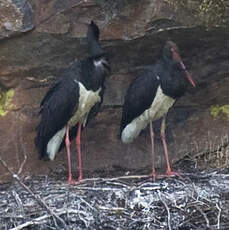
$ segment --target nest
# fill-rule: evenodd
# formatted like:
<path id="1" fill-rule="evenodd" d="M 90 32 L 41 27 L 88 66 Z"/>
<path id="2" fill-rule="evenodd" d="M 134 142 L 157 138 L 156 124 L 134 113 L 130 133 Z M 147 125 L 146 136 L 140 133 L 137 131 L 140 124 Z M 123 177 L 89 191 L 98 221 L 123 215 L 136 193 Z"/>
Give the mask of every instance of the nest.
<path id="1" fill-rule="evenodd" d="M 96 178 L 88 179 L 77 185 L 73 186 L 56 179 L 45 176 L 41 176 L 34 178 L 29 177 L 22 179 L 15 176 L 16 180 L 7 188 L 0 188 L 0 229 L 9 229 L 13 230 L 28 229 L 107 229 L 186 229 L 229 229 L 229 174 L 216 172 L 204 173 L 194 174 L 182 174 L 183 179 L 179 180 L 175 178 L 163 178 L 153 182 L 149 177 L 141 176 L 130 176 L 114 178 Z"/>

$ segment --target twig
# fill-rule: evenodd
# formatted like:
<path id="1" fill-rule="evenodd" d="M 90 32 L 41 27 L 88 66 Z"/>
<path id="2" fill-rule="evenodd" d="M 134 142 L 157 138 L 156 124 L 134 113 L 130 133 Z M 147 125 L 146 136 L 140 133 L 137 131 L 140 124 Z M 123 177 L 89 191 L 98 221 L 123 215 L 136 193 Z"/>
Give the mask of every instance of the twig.
<path id="1" fill-rule="evenodd" d="M 121 207 L 109 207 L 99 206 L 99 209 L 108 211 L 117 212 L 121 212 L 126 211 L 126 209 Z"/>
<path id="2" fill-rule="evenodd" d="M 168 229 L 171 230 L 172 230 L 171 225 L 171 218 L 170 211 L 168 206 L 164 200 L 161 196 L 161 193 L 158 189 L 158 195 L 161 201 L 165 207 L 167 212 L 167 217 Z"/>
<path id="3" fill-rule="evenodd" d="M 206 214 L 199 206 L 195 205 L 196 209 L 202 214 L 206 222 L 207 227 L 209 228 L 210 226 L 209 219 L 208 219 Z"/>
<path id="4" fill-rule="evenodd" d="M 33 77 L 27 77 L 26 80 L 38 83 L 46 83 L 50 80 L 54 79 L 54 76 L 50 75 L 52 76 L 49 76 L 43 79 L 37 79 Z"/>
<path id="5" fill-rule="evenodd" d="M 90 178 L 81 180 L 80 183 L 84 183 L 92 181 L 111 181 L 123 179 L 139 179 L 146 178 L 150 178 L 150 175 L 132 175 L 128 176 L 123 176 L 111 178 Z"/>
<path id="6" fill-rule="evenodd" d="M 222 210 L 219 206 L 217 202 L 216 205 L 216 206 L 219 211 L 217 217 L 217 229 L 220 229 L 220 222 L 221 212 Z"/>
<path id="7" fill-rule="evenodd" d="M 151 175 L 129 175 L 125 176 L 122 176 L 110 178 L 92 178 L 82 179 L 79 184 L 79 185 L 87 182 L 102 181 L 102 182 L 104 181 L 109 182 L 107 181 L 112 181 L 126 179 L 124 180 L 135 179 L 139 179 L 152 178 Z M 157 178 L 160 179 L 164 178 L 166 176 L 162 175 L 158 175 Z"/>
<path id="8" fill-rule="evenodd" d="M 42 223 L 42 221 L 44 221 L 46 219 L 50 218 L 50 215 L 46 214 L 46 215 L 39 217 L 31 221 L 26 222 L 20 225 L 19 225 L 16 227 L 9 229 L 10 230 L 20 230 L 26 227 L 33 225 L 38 225 Z"/>
<path id="9" fill-rule="evenodd" d="M 42 222 L 43 221 L 49 218 L 50 218 L 51 215 L 50 214 L 46 214 L 46 215 L 39 217 L 31 221 L 29 221 L 20 225 L 19 225 L 16 227 L 9 229 L 10 230 L 20 230 L 26 227 L 28 227 L 32 225 L 40 225 Z M 70 210 L 66 209 L 59 209 L 57 210 L 56 211 L 57 215 L 59 216 L 65 214 L 81 214 L 86 215 L 86 212 L 81 211 L 77 210 L 69 209 Z"/>
<path id="10" fill-rule="evenodd" d="M 17 174 L 20 175 L 22 171 L 27 159 L 27 155 L 25 154 L 24 153 L 24 158 L 23 162 L 22 162 Z"/>
<path id="11" fill-rule="evenodd" d="M 4 168 L 12 175 L 14 179 L 16 179 L 19 184 L 27 191 L 28 191 L 35 200 L 43 207 L 44 207 L 53 218 L 55 224 L 55 219 L 57 220 L 63 225 L 64 229 L 68 229 L 67 225 L 66 224 L 62 218 L 61 218 L 52 211 L 48 206 L 41 198 L 39 195 L 35 195 L 32 190 L 23 183 L 18 175 L 13 172 L 8 166 L 4 160 L 0 157 L 0 161 Z"/>
<path id="12" fill-rule="evenodd" d="M 23 162 L 21 163 L 18 171 L 17 174 L 20 175 L 22 171 L 27 159 L 27 156 L 26 151 L 27 153 L 24 142 L 22 136 L 23 138 L 23 134 L 22 129 L 21 127 L 18 132 L 19 140 L 20 146 L 21 144 L 22 151 L 24 158 Z M 17 149 L 17 154 L 19 157 L 19 152 Z"/>
<path id="13" fill-rule="evenodd" d="M 120 191 L 120 189 L 118 188 L 104 187 L 92 187 L 86 186 L 88 187 L 84 186 L 86 187 L 75 187 L 75 189 L 80 190 L 84 190 L 99 191 L 105 191 L 103 192 L 108 191 Z"/>
<path id="14" fill-rule="evenodd" d="M 20 198 L 20 197 L 16 191 L 12 191 L 13 196 L 22 213 L 24 214 L 25 213 L 23 207 L 23 203 L 21 199 Z"/>

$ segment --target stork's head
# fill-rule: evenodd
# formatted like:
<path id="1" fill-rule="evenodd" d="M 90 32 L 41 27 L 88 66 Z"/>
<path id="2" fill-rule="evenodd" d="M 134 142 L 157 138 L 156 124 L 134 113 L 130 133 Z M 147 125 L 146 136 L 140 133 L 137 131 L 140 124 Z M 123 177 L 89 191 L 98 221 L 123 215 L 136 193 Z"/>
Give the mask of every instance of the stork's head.
<path id="1" fill-rule="evenodd" d="M 185 71 L 185 75 L 190 83 L 191 83 L 193 87 L 197 87 L 196 86 L 189 72 L 187 71 L 185 66 L 179 54 L 179 50 L 177 46 L 174 42 L 170 41 L 167 41 L 164 47 L 163 52 L 163 57 L 167 59 L 169 59 L 175 62 L 180 64 L 181 69 Z"/>
<path id="2" fill-rule="evenodd" d="M 90 39 L 95 39 L 97 41 L 99 40 L 99 36 L 100 32 L 98 26 L 94 23 L 93 19 L 88 26 L 87 38 Z"/>

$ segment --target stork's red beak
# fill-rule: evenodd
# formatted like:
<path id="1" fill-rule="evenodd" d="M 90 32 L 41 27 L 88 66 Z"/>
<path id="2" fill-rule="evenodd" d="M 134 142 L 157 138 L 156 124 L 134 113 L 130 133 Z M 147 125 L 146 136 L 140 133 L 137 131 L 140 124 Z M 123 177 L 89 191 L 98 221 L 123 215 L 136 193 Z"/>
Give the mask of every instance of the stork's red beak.
<path id="1" fill-rule="evenodd" d="M 171 48 L 173 54 L 173 58 L 179 63 L 180 63 L 181 67 L 185 72 L 187 78 L 194 88 L 195 86 L 196 88 L 196 85 L 191 76 L 189 72 L 187 71 L 185 66 L 180 56 L 173 47 L 172 50 Z"/>

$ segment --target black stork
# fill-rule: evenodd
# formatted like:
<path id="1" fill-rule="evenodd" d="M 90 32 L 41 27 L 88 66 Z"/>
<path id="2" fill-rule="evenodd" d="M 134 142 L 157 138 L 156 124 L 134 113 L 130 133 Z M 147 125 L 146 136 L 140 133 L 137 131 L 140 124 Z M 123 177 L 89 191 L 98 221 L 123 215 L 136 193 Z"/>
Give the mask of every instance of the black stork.
<path id="1" fill-rule="evenodd" d="M 81 147 L 81 129 L 84 128 L 90 118 L 96 115 L 101 104 L 102 104 L 104 92 L 104 83 L 106 78 L 110 72 L 110 66 L 105 53 L 99 43 L 99 28 L 92 20 L 88 27 L 87 37 L 89 56 L 73 63 L 69 69 L 54 86 L 49 89 L 40 104 L 41 108 L 40 111 L 41 119 L 37 129 L 37 135 L 35 138 L 35 144 L 38 149 L 40 157 L 45 159 L 54 160 L 56 154 L 60 148 L 61 144 L 65 136 L 65 143 L 67 151 L 69 176 L 68 177 L 68 183 L 73 184 L 82 180 Z M 69 133 L 72 129 L 77 127 L 76 145 L 78 154 L 79 174 L 78 181 L 72 180 L 71 159 Z"/>
<path id="2" fill-rule="evenodd" d="M 171 41 L 167 41 L 163 49 L 161 57 L 154 65 L 150 65 L 144 73 L 144 74 L 135 79 L 130 85 L 126 94 L 123 109 L 120 130 L 121 139 L 123 143 L 131 143 L 147 125 L 150 124 L 150 132 L 152 148 L 152 176 L 154 180 L 156 179 L 154 160 L 154 135 L 152 121 L 162 118 L 161 127 L 161 137 L 163 145 L 167 167 L 166 176 L 176 175 L 180 175 L 176 172 L 172 171 L 170 166 L 167 147 L 165 137 L 165 129 L 166 115 L 170 107 L 172 107 L 175 101 L 185 94 L 188 81 L 195 87 L 195 84 L 191 76 L 186 69 L 179 54 L 177 45 Z"/>

